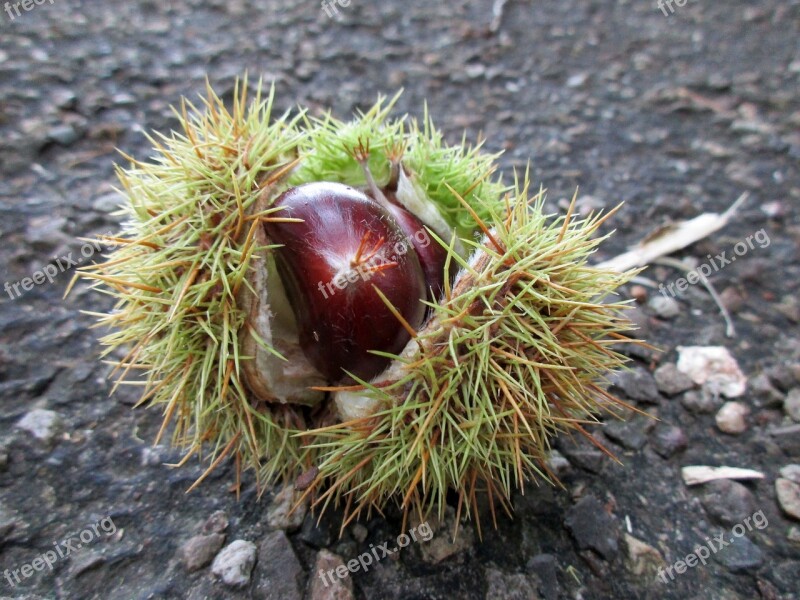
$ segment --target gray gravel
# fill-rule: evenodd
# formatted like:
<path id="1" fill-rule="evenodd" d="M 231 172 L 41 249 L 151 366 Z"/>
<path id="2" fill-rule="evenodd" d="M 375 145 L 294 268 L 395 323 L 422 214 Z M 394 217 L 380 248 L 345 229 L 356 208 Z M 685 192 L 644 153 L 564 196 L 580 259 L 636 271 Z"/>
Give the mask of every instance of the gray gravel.
<path id="1" fill-rule="evenodd" d="M 19 284 L 0 293 L 0 535 L 0 596 L 19 598 L 322 598 L 395 599 L 527 597 L 590 599 L 689 598 L 799 598 L 800 566 L 796 472 L 780 470 L 800 461 L 800 433 L 795 401 L 800 382 L 800 335 L 797 328 L 800 275 L 800 61 L 798 0 L 688 2 L 666 17 L 654 2 L 387 2 L 353 0 L 330 19 L 317 2 L 225 0 L 176 2 L 60 0 L 37 5 L 12 20 L 0 10 L 0 263 L 3 284 Z M 169 106 L 203 91 L 206 77 L 229 101 L 235 76 L 244 72 L 276 82 L 279 111 L 303 104 L 316 115 L 329 108 L 340 118 L 403 86 L 396 112 L 422 117 L 424 102 L 448 141 L 485 137 L 487 151 L 505 151 L 499 165 L 507 175 L 531 162 L 531 178 L 548 188 L 547 210 L 563 212 L 578 185 L 579 212 L 625 206 L 600 232 L 618 231 L 593 259 L 610 258 L 665 223 L 725 209 L 745 190 L 751 196 L 733 223 L 675 256 L 700 265 L 763 228 L 771 239 L 709 277 L 736 323 L 737 337 L 728 339 L 718 308 L 702 286 L 690 286 L 668 303 L 655 288 L 630 314 L 653 347 L 629 347 L 633 369 L 612 382 L 621 398 L 655 417 L 588 428 L 621 462 L 615 462 L 585 438 L 555 440 L 562 488 L 528 483 L 513 499 L 515 517 L 480 499 L 481 531 L 464 519 L 454 552 L 446 530 L 325 587 L 317 575 L 398 537 L 408 525 L 395 505 L 340 530 L 341 510 L 282 519 L 280 489 L 258 490 L 247 473 L 237 498 L 233 465 L 223 463 L 196 491 L 185 493 L 206 467 L 196 459 L 175 470 L 181 453 L 152 444 L 160 423 L 158 411 L 132 410 L 138 389 L 123 387 L 112 397 L 89 312 L 111 309 L 108 299 L 80 285 L 64 300 L 73 267 L 58 272 L 52 282 L 22 288 L 25 278 L 69 255 L 80 257 L 84 238 L 113 231 L 118 223 L 113 162 L 124 162 L 114 147 L 142 159 L 151 153 L 144 131 L 168 131 L 177 125 Z M 716 429 L 720 399 L 677 379 L 677 346 L 726 346 L 748 378 L 746 426 L 737 436 Z M 751 511 L 762 511 L 769 525 L 751 530 L 708 560 L 663 583 L 655 573 L 684 559 L 709 538 L 730 532 Z M 766 478 L 745 484 L 684 487 L 679 470 L 685 465 L 734 466 L 760 470 Z M 75 538 L 82 546 L 37 571 L 39 557 Z M 684 274 L 659 265 L 642 274 L 657 283 L 672 284 Z M 505 7 L 492 28 L 492 4 Z M 220 544 L 240 544 L 227 559 Z M 458 497 L 447 512 L 453 526 Z"/>

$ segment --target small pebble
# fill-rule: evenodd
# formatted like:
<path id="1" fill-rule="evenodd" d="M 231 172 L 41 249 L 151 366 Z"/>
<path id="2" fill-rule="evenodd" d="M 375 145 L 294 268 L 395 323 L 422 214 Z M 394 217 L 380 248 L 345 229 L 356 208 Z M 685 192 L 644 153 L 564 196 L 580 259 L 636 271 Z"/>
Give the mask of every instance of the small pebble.
<path id="1" fill-rule="evenodd" d="M 571 464 L 567 458 L 557 450 L 553 449 L 550 452 L 546 462 L 548 467 L 555 475 L 560 477 L 571 469 Z"/>
<path id="2" fill-rule="evenodd" d="M 208 533 L 223 533 L 227 528 L 229 523 L 227 514 L 222 510 L 218 510 L 211 514 L 203 525 L 203 532 Z"/>
<path id="3" fill-rule="evenodd" d="M 342 558 L 328 550 L 322 549 L 317 554 L 316 560 L 310 575 L 309 589 L 307 597 L 308 600 L 350 600 L 354 599 L 353 583 L 348 569 Z"/>
<path id="4" fill-rule="evenodd" d="M 273 499 L 267 513 L 267 523 L 273 528 L 291 531 L 298 529 L 302 525 L 306 514 L 307 506 L 307 502 L 304 502 L 295 508 L 296 499 L 301 495 L 295 490 L 293 485 L 288 485 L 282 489 Z"/>
<path id="5" fill-rule="evenodd" d="M 236 540 L 220 551 L 214 559 L 212 566 L 212 573 L 221 578 L 224 583 L 232 587 L 241 587 L 249 583 L 256 558 L 256 546 L 251 542 L 243 540 Z"/>
<path id="6" fill-rule="evenodd" d="M 656 295 L 651 298 L 648 303 L 650 307 L 660 318 L 668 320 L 677 317 L 682 312 L 679 304 L 675 299 L 661 295 Z"/>
<path id="7" fill-rule="evenodd" d="M 486 73 L 486 69 L 485 65 L 478 63 L 473 64 L 468 64 L 464 69 L 465 74 L 471 79 L 475 79 L 481 77 Z"/>
<path id="8" fill-rule="evenodd" d="M 756 501 L 754 495 L 746 486 L 741 483 L 727 479 L 720 479 L 704 484 L 701 502 L 712 521 L 722 526 L 731 527 L 753 514 L 756 510 Z"/>
<path id="9" fill-rule="evenodd" d="M 195 571 L 209 564 L 220 549 L 224 543 L 225 536 L 220 534 L 213 533 L 209 535 L 198 535 L 191 538 L 182 545 L 179 552 L 181 560 L 189 572 Z"/>
<path id="10" fill-rule="evenodd" d="M 113 192 L 97 197 L 92 203 L 93 210 L 104 213 L 111 213 L 119 209 L 121 204 L 124 202 L 124 198 L 117 192 Z"/>
<path id="11" fill-rule="evenodd" d="M 634 298 L 637 303 L 641 304 L 645 302 L 648 297 L 648 293 L 647 289 L 643 286 L 639 285 L 633 285 L 630 290 L 631 297 Z"/>
<path id="12" fill-rule="evenodd" d="M 622 371 L 612 376 L 611 381 L 613 389 L 622 391 L 627 398 L 650 404 L 657 404 L 660 399 L 659 392 L 652 374 L 647 370 L 640 368 L 633 368 L 633 369 Z"/>
<path id="13" fill-rule="evenodd" d="M 647 430 L 654 425 L 653 420 L 641 415 L 636 415 L 625 421 L 621 421 L 614 419 L 608 420 L 603 428 L 603 433 L 612 440 L 624 448 L 631 450 L 639 450 L 647 443 Z"/>
<path id="14" fill-rule="evenodd" d="M 784 410 L 786 414 L 796 422 L 800 422 L 800 388 L 796 387 L 788 392 L 784 400 Z"/>
<path id="15" fill-rule="evenodd" d="M 161 466 L 164 461 L 162 455 L 164 451 L 163 447 L 156 447 L 146 446 L 141 449 L 140 465 L 144 467 L 153 466 Z"/>
<path id="16" fill-rule="evenodd" d="M 305 579 L 302 566 L 285 532 L 281 530 L 276 530 L 266 534 L 259 544 L 258 554 L 260 558 L 254 572 L 255 587 L 252 591 L 252 597 L 261 600 L 303 600 L 303 584 Z M 310 576 L 318 576 L 318 573 L 311 573 Z"/>
<path id="17" fill-rule="evenodd" d="M 674 363 L 666 363 L 659 366 L 654 372 L 654 376 L 658 389 L 663 393 L 672 396 L 689 390 L 694 387 L 694 383 L 686 374 L 679 370 Z"/>
<path id="18" fill-rule="evenodd" d="M 726 538 L 728 545 L 712 555 L 714 560 L 728 568 L 728 570 L 735 573 L 757 568 L 763 564 L 763 554 L 760 548 L 752 542 L 745 536 L 735 538 L 727 533 Z"/>
<path id="19" fill-rule="evenodd" d="M 775 442 L 786 455 L 796 457 L 800 457 L 800 424 L 794 423 L 790 425 L 771 428 L 769 432 Z"/>
<path id="20" fill-rule="evenodd" d="M 54 411 L 43 409 L 33 409 L 23 416 L 21 420 L 17 422 L 16 427 L 29 433 L 42 442 L 51 443 L 61 430 L 62 422 L 60 415 Z"/>
<path id="21" fill-rule="evenodd" d="M 775 487 L 778 501 L 783 511 L 789 516 L 800 521 L 800 485 L 788 479 L 780 478 L 776 480 Z"/>
<path id="22" fill-rule="evenodd" d="M 682 429 L 676 426 L 661 423 L 656 427 L 651 435 L 651 445 L 654 451 L 664 458 L 667 459 L 677 453 L 686 449 L 688 445 L 688 440 Z"/>
<path id="23" fill-rule="evenodd" d="M 734 313 L 740 311 L 744 305 L 744 299 L 737 289 L 734 287 L 731 286 L 727 287 L 719 294 L 722 305 L 730 312 Z"/>
<path id="24" fill-rule="evenodd" d="M 800 322 L 800 304 L 796 298 L 792 295 L 788 295 L 783 297 L 780 303 L 776 305 L 777 311 L 784 315 L 787 319 L 793 323 L 797 323 Z"/>
<path id="25" fill-rule="evenodd" d="M 761 211 L 771 219 L 781 219 L 786 216 L 786 207 L 778 200 L 774 200 L 771 202 L 766 202 L 761 205 Z"/>
<path id="26" fill-rule="evenodd" d="M 791 542 L 796 544 L 800 544 L 800 527 L 796 526 L 791 526 L 787 534 L 787 539 Z"/>
<path id="27" fill-rule="evenodd" d="M 618 551 L 618 542 L 619 528 L 612 518 L 605 510 L 602 502 L 596 497 L 592 495 L 587 495 L 567 511 L 564 523 L 572 535 L 581 550 L 591 549 L 595 551 L 607 560 L 612 560 Z"/>
<path id="28" fill-rule="evenodd" d="M 63 125 L 58 125 L 51 128 L 47 133 L 49 139 L 63 146 L 69 146 L 80 139 L 80 134 L 72 125 L 67 124 Z"/>
<path id="29" fill-rule="evenodd" d="M 688 375 L 696 384 L 701 385 L 711 393 L 720 394 L 729 398 L 733 398 L 743 395 L 746 388 L 747 380 L 741 371 L 736 360 L 724 346 L 692 346 L 682 347 L 678 347 L 679 357 L 677 364 L 678 369 Z"/>
<path id="30" fill-rule="evenodd" d="M 747 406 L 739 402 L 729 401 L 724 404 L 717 413 L 715 417 L 716 424 L 720 431 L 728 434 L 735 435 L 743 433 L 747 428 L 746 418 L 749 412 Z"/>
<path id="31" fill-rule="evenodd" d="M 458 537 L 453 541 L 452 534 L 456 520 L 455 509 L 451 506 L 447 506 L 442 522 L 434 516 L 428 517 L 427 523 L 434 536 L 419 546 L 423 561 L 432 564 L 438 564 L 452 556 L 466 550 L 472 546 L 474 541 L 473 528 L 460 525 Z M 423 524 L 418 522 L 418 516 L 411 519 L 411 526 L 419 528 Z"/>
<path id="32" fill-rule="evenodd" d="M 497 598 L 501 598 L 510 600 L 538 598 L 537 584 L 538 582 L 536 577 L 523 573 L 510 573 L 504 572 L 496 568 L 490 567 L 485 569 L 486 591 L 485 600 L 493 600 Z"/>
<path id="33" fill-rule="evenodd" d="M 692 390 L 685 393 L 681 397 L 681 404 L 690 412 L 697 414 L 709 414 L 717 410 L 721 403 L 720 398 L 704 389 L 699 391 Z"/>
<path id="34" fill-rule="evenodd" d="M 784 396 L 779 390 L 775 388 L 768 376 L 764 373 L 761 373 L 751 378 L 748 383 L 749 392 L 756 400 L 759 406 L 770 408 L 777 408 L 783 405 Z"/>
<path id="35" fill-rule="evenodd" d="M 588 79 L 589 75 L 586 73 L 583 72 L 572 75 L 568 78 L 566 83 L 568 88 L 577 88 L 581 87 L 585 84 Z"/>
<path id="36" fill-rule="evenodd" d="M 324 516 L 320 521 L 318 515 L 312 513 L 308 513 L 296 537 L 307 545 L 317 549 L 326 548 L 333 544 L 338 534 L 338 528 L 330 517 Z M 334 533 L 334 528 L 336 531 L 336 536 Z"/>
<path id="37" fill-rule="evenodd" d="M 64 110 L 72 110 L 77 106 L 78 102 L 77 96 L 73 90 L 67 89 L 57 89 L 52 91 L 49 98 L 53 105 Z"/>
<path id="38" fill-rule="evenodd" d="M 765 373 L 770 380 L 777 388 L 783 392 L 787 392 L 791 389 L 796 386 L 797 382 L 792 367 L 785 364 L 777 364 L 766 369 Z"/>
<path id="39" fill-rule="evenodd" d="M 603 445 L 604 440 L 598 438 L 599 434 L 589 434 L 593 437 L 591 441 L 585 436 L 574 436 L 570 439 L 565 436 L 560 436 L 555 440 L 559 451 L 566 457 L 570 464 L 593 473 L 599 473 L 605 464 L 607 457 L 603 452 L 599 450 L 599 446 Z"/>
<path id="40" fill-rule="evenodd" d="M 526 564 L 525 571 L 537 576 L 539 580 L 538 591 L 542 600 L 558 600 L 559 596 L 558 565 L 556 557 L 550 554 L 539 554 L 529 559 Z"/>
<path id="41" fill-rule="evenodd" d="M 627 549 L 625 565 L 634 575 L 641 576 L 645 575 L 651 580 L 657 576 L 658 570 L 664 566 L 665 562 L 659 551 L 652 546 L 626 533 L 623 538 Z"/>
<path id="42" fill-rule="evenodd" d="M 800 464 L 790 464 L 781 468 L 780 473 L 781 477 L 789 480 L 795 483 L 800 484 Z"/>
<path id="43" fill-rule="evenodd" d="M 360 523 L 355 523 L 352 527 L 351 533 L 353 537 L 357 542 L 362 543 L 365 541 L 368 536 L 368 529 L 364 525 Z"/>

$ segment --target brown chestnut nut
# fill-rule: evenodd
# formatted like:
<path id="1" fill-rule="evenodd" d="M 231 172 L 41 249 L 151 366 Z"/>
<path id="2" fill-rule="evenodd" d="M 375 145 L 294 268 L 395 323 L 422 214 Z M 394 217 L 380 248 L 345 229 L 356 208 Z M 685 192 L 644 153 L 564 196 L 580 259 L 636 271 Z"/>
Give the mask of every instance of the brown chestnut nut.
<path id="1" fill-rule="evenodd" d="M 445 263 L 448 255 L 447 250 L 438 243 L 430 234 L 421 220 L 399 204 L 393 194 L 386 194 L 389 204 L 389 212 L 395 219 L 406 236 L 408 242 L 413 246 L 424 273 L 426 289 L 429 300 L 436 301 L 441 297 L 443 290 Z M 451 261 L 449 277 L 454 276 L 457 269 L 457 262 Z"/>
<path id="2" fill-rule="evenodd" d="M 421 326 L 426 309 L 420 300 L 426 297 L 426 285 L 422 266 L 413 247 L 396 221 L 383 206 L 360 191 L 340 183 L 314 182 L 288 189 L 275 200 L 273 206 L 283 208 L 275 216 L 297 218 L 304 222 L 267 221 L 264 228 L 270 241 L 284 246 L 275 250 L 276 265 L 289 299 L 298 325 L 300 346 L 311 364 L 331 382 L 341 381 L 348 372 L 362 379 L 371 379 L 388 365 L 390 359 L 370 353 L 370 350 L 398 354 L 410 338 L 410 334 L 384 302 L 373 286 L 377 287 L 408 324 L 416 330 Z"/>

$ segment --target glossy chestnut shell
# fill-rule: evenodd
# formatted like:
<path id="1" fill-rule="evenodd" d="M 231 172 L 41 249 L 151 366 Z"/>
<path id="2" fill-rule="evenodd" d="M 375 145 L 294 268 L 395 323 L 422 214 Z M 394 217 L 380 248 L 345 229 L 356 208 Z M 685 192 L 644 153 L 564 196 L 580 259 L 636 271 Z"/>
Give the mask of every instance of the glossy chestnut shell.
<path id="1" fill-rule="evenodd" d="M 410 334 L 376 291 L 376 286 L 411 328 L 419 330 L 427 310 L 422 301 L 429 286 L 425 274 L 433 269 L 422 266 L 412 239 L 406 233 L 390 210 L 357 189 L 339 183 L 315 182 L 290 188 L 278 197 L 272 205 L 283 209 L 273 214 L 277 219 L 288 217 L 303 220 L 299 222 L 265 221 L 265 230 L 270 242 L 283 245 L 274 251 L 278 272 L 291 304 L 298 327 L 300 346 L 312 365 L 332 383 L 346 379 L 347 373 L 368 381 L 387 367 L 389 360 L 370 351 L 398 354 L 410 338 Z M 409 223 L 414 216 L 397 213 Z"/>

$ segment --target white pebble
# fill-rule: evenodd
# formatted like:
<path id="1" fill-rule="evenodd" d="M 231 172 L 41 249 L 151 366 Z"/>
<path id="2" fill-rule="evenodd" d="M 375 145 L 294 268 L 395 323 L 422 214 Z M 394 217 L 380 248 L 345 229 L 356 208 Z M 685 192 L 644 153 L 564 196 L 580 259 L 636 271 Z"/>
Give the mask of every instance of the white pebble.
<path id="1" fill-rule="evenodd" d="M 731 401 L 724 404 L 717 413 L 715 418 L 717 426 L 722 432 L 730 434 L 739 434 L 745 431 L 747 427 L 746 418 L 749 412 L 748 407 L 740 402 Z"/>
<path id="2" fill-rule="evenodd" d="M 249 582 L 256 558 L 256 545 L 244 540 L 236 540 L 221 550 L 214 559 L 212 566 L 212 572 L 219 577 L 228 585 L 234 587 L 240 587 L 245 585 Z"/>
<path id="3" fill-rule="evenodd" d="M 678 346 L 679 358 L 677 364 L 678 369 L 686 374 L 697 384 L 702 386 L 710 392 L 732 398 L 743 395 L 746 388 L 747 380 L 741 371 L 736 360 L 725 347 L 717 346 L 690 346 L 686 347 Z"/>
<path id="4" fill-rule="evenodd" d="M 50 442 L 59 433 L 61 426 L 61 419 L 58 413 L 50 410 L 42 409 L 33 409 L 23 416 L 16 426 L 21 429 L 31 434 L 36 438 L 45 442 Z"/>

